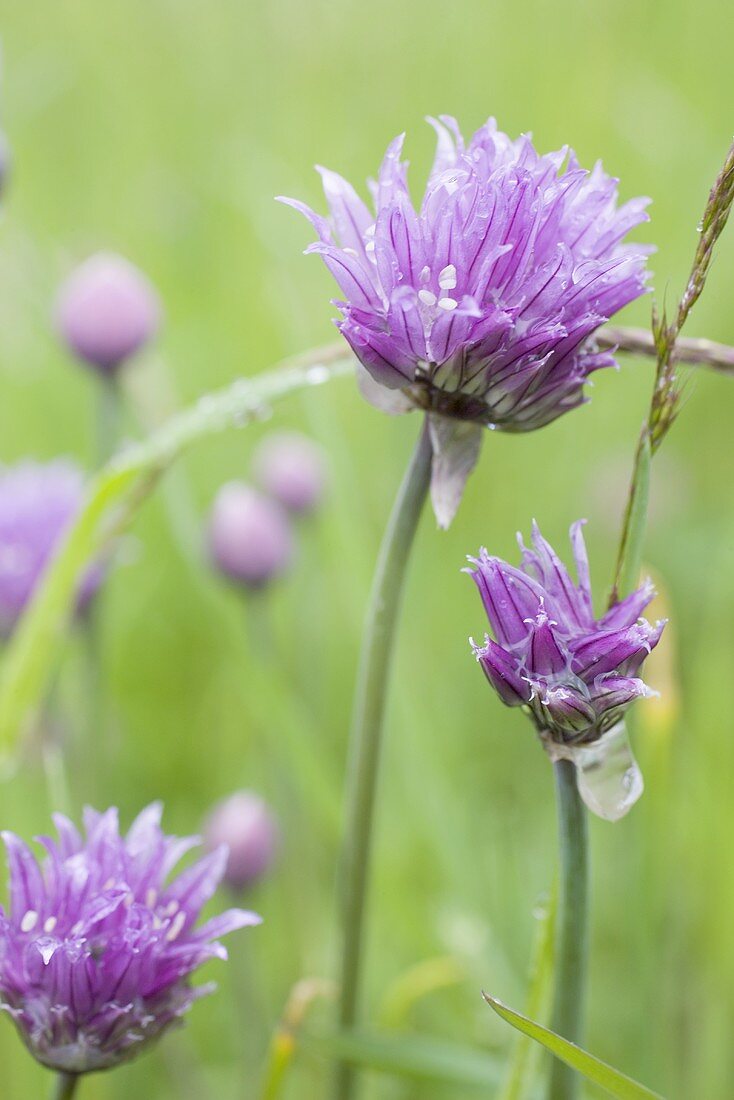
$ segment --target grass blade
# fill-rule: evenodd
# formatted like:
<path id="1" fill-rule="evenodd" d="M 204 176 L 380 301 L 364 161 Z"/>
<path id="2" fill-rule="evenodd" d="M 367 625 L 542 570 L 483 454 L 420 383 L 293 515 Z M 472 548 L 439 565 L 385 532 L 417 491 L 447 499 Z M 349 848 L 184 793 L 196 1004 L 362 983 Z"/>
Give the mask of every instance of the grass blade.
<path id="1" fill-rule="evenodd" d="M 221 391 L 205 395 L 192 407 L 171 419 L 144 441 L 131 446 L 110 461 L 91 482 L 84 505 L 44 577 L 5 654 L 0 671 L 0 750 L 7 753 L 32 721 L 42 698 L 74 604 L 77 580 L 86 565 L 128 525 L 163 473 L 183 451 L 200 440 L 258 419 L 271 403 L 292 393 L 350 372 L 353 362 L 340 345 L 321 349 L 251 378 L 243 378 Z"/>
<path id="2" fill-rule="evenodd" d="M 427 1080 L 456 1085 L 480 1087 L 484 1089 L 498 1086 L 502 1075 L 502 1064 L 490 1054 L 458 1044 L 443 1042 L 427 1036 L 396 1034 L 374 1031 L 349 1031 L 327 1036 L 308 1036 L 304 1046 L 314 1052 L 368 1069 L 400 1077 Z"/>
<path id="3" fill-rule="evenodd" d="M 618 1100 L 664 1100 L 661 1096 L 551 1031 L 517 1012 L 485 993 L 484 998 L 497 1014 L 517 1030 L 538 1042 L 563 1062 L 570 1066 L 588 1080 L 602 1087 Z"/>
<path id="4" fill-rule="evenodd" d="M 531 971 L 530 986 L 526 1004 L 526 1012 L 531 1019 L 542 1014 L 552 982 L 554 955 L 558 884 L 556 879 L 553 884 L 550 896 L 539 905 L 537 917 L 538 923 L 535 935 Z M 517 1034 L 516 1044 L 509 1063 L 507 1077 L 500 1100 L 522 1100 L 528 1094 L 534 1069 L 532 1053 L 537 1050 L 527 1034 Z"/>

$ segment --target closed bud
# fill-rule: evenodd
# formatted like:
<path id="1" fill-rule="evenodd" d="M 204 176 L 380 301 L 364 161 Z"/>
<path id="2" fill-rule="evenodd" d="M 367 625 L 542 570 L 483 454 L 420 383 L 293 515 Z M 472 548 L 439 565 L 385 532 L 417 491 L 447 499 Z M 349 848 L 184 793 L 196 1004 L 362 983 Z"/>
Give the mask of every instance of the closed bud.
<path id="1" fill-rule="evenodd" d="M 327 483 L 326 465 L 322 448 L 306 436 L 295 432 L 276 432 L 265 437 L 256 451 L 253 460 L 253 474 L 259 485 L 289 510 L 300 514 L 312 512 L 319 506 L 325 494 Z"/>
<path id="2" fill-rule="evenodd" d="M 151 283 L 135 266 L 121 256 L 111 253 L 98 253 L 88 259 L 73 271 L 61 288 L 56 305 L 56 321 L 59 332 L 73 354 L 105 375 L 113 375 L 123 363 L 142 348 L 156 334 L 160 321 L 160 306 L 158 297 Z"/>
<path id="3" fill-rule="evenodd" d="M 212 507 L 209 524 L 209 545 L 211 558 L 216 568 L 229 578 L 249 588 L 261 588 L 286 571 L 293 559 L 293 537 L 288 517 L 279 504 L 242 482 L 232 482 L 224 485 L 219 491 Z"/>
<path id="4" fill-rule="evenodd" d="M 224 875 L 224 882 L 233 890 L 238 892 L 251 885 L 269 869 L 276 855 L 279 839 L 279 831 L 274 817 L 264 800 L 251 791 L 239 791 L 218 803 L 213 808 L 205 824 L 204 834 L 207 847 L 212 851 L 224 845 L 229 849 Z"/>

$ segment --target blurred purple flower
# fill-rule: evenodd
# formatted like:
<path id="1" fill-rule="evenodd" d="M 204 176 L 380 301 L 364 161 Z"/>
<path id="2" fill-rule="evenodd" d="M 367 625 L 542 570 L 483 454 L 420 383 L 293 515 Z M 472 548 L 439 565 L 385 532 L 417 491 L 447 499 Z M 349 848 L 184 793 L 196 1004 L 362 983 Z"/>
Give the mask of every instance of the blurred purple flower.
<path id="1" fill-rule="evenodd" d="M 239 928 L 261 922 L 255 914 L 234 908 L 195 928 L 201 909 L 215 891 L 224 871 L 227 850 L 222 848 L 194 863 L 169 882 L 169 875 L 184 853 L 199 842 L 196 838 L 166 837 L 160 829 L 161 807 L 155 803 L 141 813 L 124 838 L 119 833 L 117 810 L 84 811 L 85 838 L 65 816 L 54 815 L 59 840 L 39 838 L 48 854 L 41 866 L 27 846 L 12 833 L 3 832 L 10 868 L 10 911 L 0 910 L 0 1008 L 10 1014 L 32 1055 L 48 1067 L 76 1074 L 106 1069 L 134 1056 L 184 1014 L 195 1000 L 212 990 L 211 986 L 192 988 L 189 975 L 210 958 L 227 958 L 218 937 Z"/>
<path id="2" fill-rule="evenodd" d="M 122 257 L 112 253 L 96 253 L 74 270 L 60 289 L 56 309 L 57 326 L 62 337 L 74 354 L 104 374 L 112 374 L 154 336 L 160 324 L 160 303 L 152 284 L 135 266 Z"/>
<path id="3" fill-rule="evenodd" d="M 322 448 L 302 433 L 282 431 L 269 434 L 262 440 L 253 457 L 253 470 L 255 478 L 263 489 L 291 511 L 301 514 L 315 510 L 322 501 L 327 485 L 326 464 Z"/>
<path id="4" fill-rule="evenodd" d="M 481 550 L 479 558 L 469 558 L 474 568 L 466 569 L 478 586 L 496 641 L 487 636 L 482 647 L 471 641 L 475 654 L 492 686 L 508 706 L 528 706 L 538 729 L 547 733 L 557 742 L 592 742 L 617 723 L 634 700 L 652 693 L 638 676 L 645 658 L 657 644 L 665 624 L 663 620 L 653 626 L 640 616 L 655 594 L 649 582 L 610 609 L 598 620 L 594 617 L 588 560 L 582 532 L 583 520 L 572 525 L 571 534 L 578 584 L 574 584 L 565 567 L 534 523 L 531 549 L 527 549 L 519 538 L 523 563 L 519 569 Z"/>
<path id="5" fill-rule="evenodd" d="M 321 239 L 306 250 L 320 254 L 342 290 L 338 327 L 370 376 L 362 379 L 364 394 L 386 411 L 401 412 L 416 406 L 441 416 L 431 418 L 433 452 L 446 460 L 434 465 L 432 497 L 440 524 L 448 525 L 481 445 L 480 425 L 516 432 L 538 428 L 584 402 L 584 383 L 593 371 L 616 364 L 612 352 L 597 350 L 591 337 L 602 323 L 645 291 L 647 246 L 621 244 L 628 231 L 646 219 L 647 199 L 635 199 L 618 208 L 617 183 L 597 164 L 590 173 L 581 168 L 569 147 L 542 156 L 526 135 L 512 142 L 491 119 L 465 144 L 455 119 L 442 115 L 442 121 L 430 120 L 438 135 L 436 155 L 419 211 L 415 209 L 408 192 L 402 135 L 391 143 L 372 189 L 376 213 L 371 212 L 347 181 L 332 171 L 319 168 L 332 218 L 328 221 L 297 200 L 283 199 L 309 218 Z M 451 428 L 444 417 L 468 421 L 475 430 Z"/>
<path id="6" fill-rule="evenodd" d="M 25 460 L 13 467 L 0 468 L 0 636 L 8 636 L 26 606 L 68 527 L 81 507 L 84 491 L 84 475 L 78 467 L 68 460 L 58 459 L 45 464 Z M 86 571 L 79 584 L 77 608 L 80 612 L 87 606 L 102 580 L 104 568 L 94 564 Z"/>
<path id="7" fill-rule="evenodd" d="M 4 132 L 0 131 L 0 196 L 4 194 L 8 181 L 11 170 L 12 159 L 9 142 Z"/>
<path id="8" fill-rule="evenodd" d="M 288 517 L 279 504 L 242 482 L 232 481 L 221 487 L 212 506 L 209 522 L 209 542 L 211 559 L 217 568 L 231 579 L 251 588 L 261 588 L 286 571 L 293 558 L 293 538 Z"/>
<path id="9" fill-rule="evenodd" d="M 229 852 L 223 880 L 233 890 L 238 892 L 252 884 L 268 870 L 275 858 L 279 839 L 279 830 L 274 817 L 264 800 L 251 791 L 238 791 L 214 806 L 206 822 L 204 830 L 205 843 L 210 850 L 225 844 Z"/>

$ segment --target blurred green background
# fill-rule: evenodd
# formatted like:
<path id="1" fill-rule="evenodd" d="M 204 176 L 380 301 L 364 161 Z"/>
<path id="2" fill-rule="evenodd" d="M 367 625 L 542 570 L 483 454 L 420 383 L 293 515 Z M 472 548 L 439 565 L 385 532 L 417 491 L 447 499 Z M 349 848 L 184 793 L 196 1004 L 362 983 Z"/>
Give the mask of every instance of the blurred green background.
<path id="1" fill-rule="evenodd" d="M 731 9 L 723 0 L 587 3 L 581 0 L 388 3 L 194 0 L 4 0 L 2 112 L 14 159 L 0 230 L 0 459 L 67 454 L 93 465 L 96 383 L 58 347 L 49 321 L 56 285 L 74 263 L 98 248 L 117 249 L 148 272 L 165 302 L 166 324 L 155 350 L 132 368 L 128 435 L 214 387 L 333 337 L 330 280 L 316 257 L 301 257 L 311 229 L 271 198 L 284 192 L 321 205 L 314 161 L 333 167 L 358 184 L 374 172 L 388 140 L 406 128 L 413 186 L 420 191 L 434 141 L 422 116 L 450 111 L 469 132 L 491 114 L 513 135 L 530 129 L 543 151 L 570 142 L 586 166 L 599 157 L 621 179 L 622 196 L 652 195 L 652 221 L 641 236 L 659 247 L 652 262 L 657 299 L 675 301 L 687 274 L 703 202 L 732 135 Z M 196 1007 L 186 1029 L 128 1068 L 83 1082 L 82 1100 L 128 1097 L 254 1099 L 269 1029 L 298 977 L 334 974 L 333 876 L 345 745 L 361 624 L 376 548 L 419 422 L 384 417 L 363 402 L 347 379 L 279 404 L 271 422 L 200 445 L 179 467 L 176 493 L 189 495 L 201 519 L 221 481 L 247 475 L 250 447 L 273 424 L 299 427 L 323 442 L 333 466 L 330 499 L 322 514 L 300 528 L 299 564 L 271 598 L 278 661 L 267 668 L 248 639 L 247 608 L 174 533 L 165 490 L 146 505 L 104 595 L 102 639 L 104 717 L 92 735 L 80 638 L 71 638 L 60 673 L 58 708 L 73 747 L 72 805 L 117 803 L 126 820 L 151 798 L 164 798 L 171 830 L 194 831 L 210 803 L 240 785 L 256 787 L 276 806 L 285 834 L 278 870 L 248 899 L 267 922 L 233 944 L 234 965 L 211 967 L 221 993 Z M 621 372 L 596 376 L 591 405 L 528 437 L 490 436 L 457 519 L 447 534 L 424 516 L 409 582 L 389 719 L 373 889 L 368 999 L 373 1020 L 394 980 L 420 960 L 450 954 L 460 960 L 465 978 L 413 1005 L 403 1026 L 503 1051 L 513 1036 L 479 1000 L 480 987 L 522 1007 L 537 898 L 551 883 L 555 860 L 555 819 L 550 767 L 523 717 L 495 700 L 468 651 L 467 635 L 484 631 L 483 611 L 461 566 L 480 544 L 513 557 L 515 531 L 537 517 L 547 537 L 564 548 L 568 523 L 584 514 L 600 601 L 608 582 L 631 455 L 652 379 L 649 362 L 624 360 Z M 594 893 L 589 1049 L 671 1097 L 716 1100 L 732 1095 L 734 1003 L 733 735 L 729 696 L 734 660 L 734 382 L 701 371 L 690 381 L 683 415 L 658 460 L 646 558 L 665 594 L 672 625 L 647 678 L 666 691 L 666 705 L 641 703 L 630 721 L 648 785 L 645 799 L 618 825 L 593 822 Z M 0 824 L 25 835 L 45 830 L 50 807 L 40 763 L 29 750 L 20 770 L 0 786 Z M 688 332 L 734 343 L 734 235 L 730 227 Z M 4 1021 L 0 1025 L 0 1091 L 12 1100 L 41 1095 L 49 1083 Z M 369 1095 L 386 1100 L 459 1100 L 476 1092 L 374 1077 Z M 324 1096 L 325 1065 L 304 1055 L 289 1082 L 289 1100 Z M 630 308 L 623 320 L 647 325 L 650 300 Z"/>

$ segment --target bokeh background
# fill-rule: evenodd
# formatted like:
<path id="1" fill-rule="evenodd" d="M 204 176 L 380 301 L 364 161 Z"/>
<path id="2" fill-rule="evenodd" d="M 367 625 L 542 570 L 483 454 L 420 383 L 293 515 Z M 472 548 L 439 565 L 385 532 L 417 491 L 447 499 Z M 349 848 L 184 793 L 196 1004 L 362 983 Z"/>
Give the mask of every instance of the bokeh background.
<path id="1" fill-rule="evenodd" d="M 71 456 L 94 465 L 96 382 L 58 347 L 49 318 L 56 287 L 73 264 L 98 248 L 117 249 L 144 269 L 160 290 L 167 318 L 160 340 L 129 374 L 127 434 L 134 436 L 203 392 L 333 338 L 330 280 L 316 257 L 301 257 L 311 230 L 272 197 L 285 192 L 321 204 L 313 162 L 327 164 L 358 183 L 374 172 L 388 140 L 406 128 L 413 186 L 420 190 L 434 144 L 423 115 L 450 111 L 470 131 L 492 113 L 512 135 L 530 129 L 543 151 L 569 142 L 587 166 L 599 157 L 621 180 L 623 198 L 646 193 L 655 199 L 642 238 L 658 245 L 652 262 L 657 299 L 673 302 L 685 283 L 703 202 L 732 136 L 731 10 L 724 0 L 586 3 L 581 0 L 424 0 L 412 2 L 185 0 L 7 0 L 2 6 L 2 113 L 14 160 L 0 225 L 0 458 Z M 119 804 L 125 821 L 150 799 L 163 798 L 171 829 L 195 831 L 210 803 L 238 786 L 255 787 L 271 801 L 282 821 L 283 847 L 277 870 L 248 899 L 267 921 L 233 946 L 233 966 L 211 968 L 221 993 L 196 1007 L 186 1028 L 134 1065 L 83 1083 L 82 1098 L 255 1098 L 269 1030 L 297 978 L 334 974 L 334 861 L 347 729 L 362 616 L 380 534 L 419 423 L 413 418 L 392 420 L 365 404 L 348 378 L 281 403 L 269 422 L 204 443 L 182 461 L 173 480 L 146 505 L 104 594 L 101 638 L 102 700 L 90 699 L 80 638 L 70 636 L 59 675 L 55 712 L 72 747 L 71 803 Z M 547 536 L 563 547 L 569 522 L 584 515 L 600 601 L 608 583 L 632 451 L 652 380 L 649 362 L 625 359 L 620 372 L 596 376 L 592 404 L 529 437 L 490 436 L 452 530 L 443 534 L 424 516 L 408 586 L 389 717 L 374 878 L 367 1002 L 375 1021 L 399 975 L 422 960 L 452 955 L 464 976 L 409 1007 L 401 1026 L 503 1052 L 513 1037 L 479 999 L 481 986 L 522 1007 L 537 899 L 551 883 L 555 860 L 555 820 L 550 767 L 522 716 L 499 705 L 468 652 L 467 635 L 484 631 L 482 608 L 461 566 L 480 544 L 512 557 L 515 533 L 537 516 Z M 630 721 L 648 785 L 644 800 L 618 825 L 593 822 L 593 963 L 588 1048 L 671 1097 L 713 1100 L 731 1095 L 734 943 L 732 668 L 734 664 L 734 381 L 701 371 L 691 378 L 682 415 L 658 459 L 646 556 L 673 620 L 647 677 L 665 692 L 663 704 L 641 703 Z M 298 564 L 270 599 L 276 658 L 264 661 L 243 599 L 209 573 L 198 541 L 200 524 L 221 481 L 246 474 L 252 445 L 272 424 L 302 428 L 327 448 L 332 474 L 329 501 L 301 530 Z M 25 835 L 44 831 L 51 807 L 38 757 L 29 749 L 19 769 L 0 784 L 0 823 Z M 688 332 L 734 343 L 734 231 L 729 228 Z M 0 1022 L 0 1091 L 13 1100 L 42 1094 L 48 1083 L 6 1022 Z M 473 1091 L 372 1077 L 371 1097 L 457 1100 Z M 325 1064 L 304 1053 L 287 1087 L 290 1100 L 324 1096 Z M 629 309 L 625 322 L 648 324 L 650 299 Z"/>

